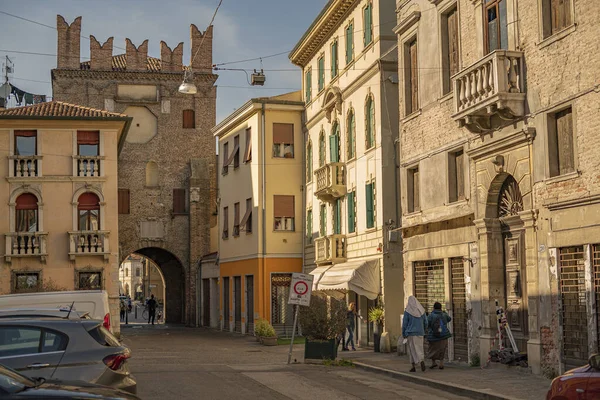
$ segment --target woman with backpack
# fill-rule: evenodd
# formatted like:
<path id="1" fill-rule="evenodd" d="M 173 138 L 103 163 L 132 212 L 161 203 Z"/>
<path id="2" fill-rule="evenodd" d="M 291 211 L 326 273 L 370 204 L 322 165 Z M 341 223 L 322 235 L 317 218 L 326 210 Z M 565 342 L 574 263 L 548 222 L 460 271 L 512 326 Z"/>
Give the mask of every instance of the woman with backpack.
<path id="1" fill-rule="evenodd" d="M 448 324 L 451 320 L 451 318 L 447 313 L 442 311 L 442 305 L 438 302 L 434 302 L 434 311 L 428 315 L 428 322 L 429 332 L 427 338 L 429 344 L 427 358 L 432 360 L 432 364 L 429 368 L 433 369 L 439 366 L 439 369 L 444 369 L 443 363 L 448 343 L 448 339 L 452 336 L 448 328 Z"/>
<path id="2" fill-rule="evenodd" d="M 427 328 L 427 318 L 425 314 L 425 310 L 418 300 L 413 295 L 408 298 L 407 306 L 404 313 L 402 327 L 402 335 L 406 342 L 412 366 L 410 372 L 416 372 L 416 364 L 420 364 L 422 372 L 426 370 L 424 359 L 423 337 Z"/>

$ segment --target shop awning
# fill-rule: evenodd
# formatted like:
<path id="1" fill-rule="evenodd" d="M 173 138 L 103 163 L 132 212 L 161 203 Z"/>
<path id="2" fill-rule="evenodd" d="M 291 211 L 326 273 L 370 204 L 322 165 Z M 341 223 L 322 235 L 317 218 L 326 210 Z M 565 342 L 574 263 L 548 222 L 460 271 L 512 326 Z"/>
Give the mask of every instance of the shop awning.
<path id="1" fill-rule="evenodd" d="M 343 292 L 352 291 L 369 299 L 374 300 L 379 295 L 380 289 L 379 259 L 365 260 L 353 261 L 327 266 L 318 267 L 310 273 L 314 276 L 313 285 L 313 290 L 324 291 L 339 291 Z"/>

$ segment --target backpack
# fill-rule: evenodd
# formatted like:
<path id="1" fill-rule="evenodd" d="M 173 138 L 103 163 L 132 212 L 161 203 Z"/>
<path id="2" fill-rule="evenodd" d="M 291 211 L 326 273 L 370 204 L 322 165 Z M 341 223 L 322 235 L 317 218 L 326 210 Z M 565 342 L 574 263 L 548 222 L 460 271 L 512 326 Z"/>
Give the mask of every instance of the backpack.
<path id="1" fill-rule="evenodd" d="M 438 338 L 443 336 L 443 334 L 446 328 L 443 314 L 438 317 L 440 318 L 435 319 L 432 325 L 432 330 L 433 336 Z"/>

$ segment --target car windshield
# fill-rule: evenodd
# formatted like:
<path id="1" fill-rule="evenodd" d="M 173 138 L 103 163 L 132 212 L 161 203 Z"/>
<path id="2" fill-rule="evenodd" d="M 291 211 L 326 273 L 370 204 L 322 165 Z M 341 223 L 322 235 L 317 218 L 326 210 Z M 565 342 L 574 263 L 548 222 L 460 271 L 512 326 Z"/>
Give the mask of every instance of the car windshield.
<path id="1" fill-rule="evenodd" d="M 106 329 L 101 325 L 98 325 L 88 330 L 88 333 L 100 344 L 104 346 L 111 347 L 117 347 L 121 346 L 117 338 L 113 336 L 111 332 Z"/>
<path id="2" fill-rule="evenodd" d="M 12 370 L 4 366 L 0 365 L 0 390 L 8 394 L 12 394 L 20 392 L 27 388 L 36 386 L 34 382 Z"/>

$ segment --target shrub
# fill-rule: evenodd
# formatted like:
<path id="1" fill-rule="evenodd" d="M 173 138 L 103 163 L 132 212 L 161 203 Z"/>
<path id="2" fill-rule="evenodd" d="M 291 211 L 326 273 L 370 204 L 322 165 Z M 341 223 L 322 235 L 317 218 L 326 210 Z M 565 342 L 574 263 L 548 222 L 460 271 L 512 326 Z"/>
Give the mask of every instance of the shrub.
<path id="1" fill-rule="evenodd" d="M 260 319 L 256 321 L 255 326 L 255 335 L 259 337 L 276 337 L 276 333 L 274 329 L 270 323 L 264 319 Z"/>
<path id="2" fill-rule="evenodd" d="M 309 307 L 301 307 L 299 314 L 299 321 L 304 336 L 311 340 L 327 340 L 334 339 L 346 329 L 347 309 L 345 301 L 341 301 L 331 298 L 328 299 L 314 294 Z"/>

